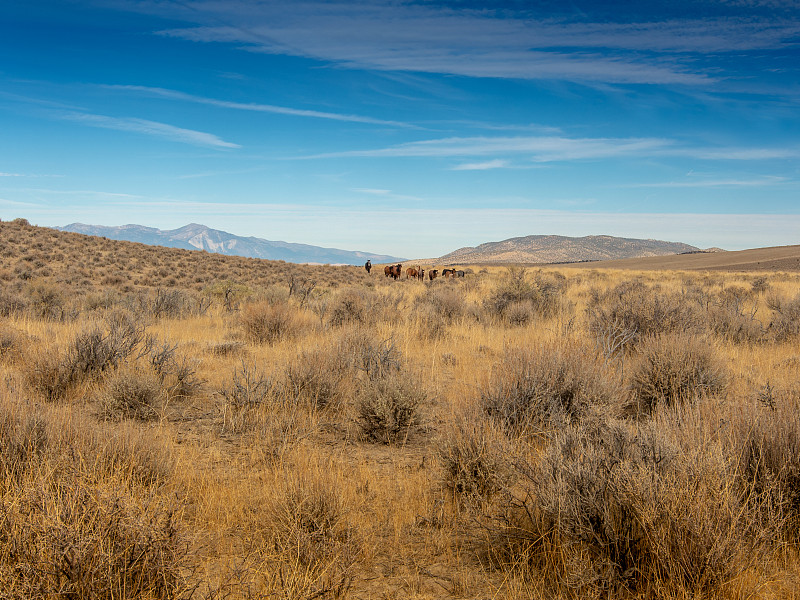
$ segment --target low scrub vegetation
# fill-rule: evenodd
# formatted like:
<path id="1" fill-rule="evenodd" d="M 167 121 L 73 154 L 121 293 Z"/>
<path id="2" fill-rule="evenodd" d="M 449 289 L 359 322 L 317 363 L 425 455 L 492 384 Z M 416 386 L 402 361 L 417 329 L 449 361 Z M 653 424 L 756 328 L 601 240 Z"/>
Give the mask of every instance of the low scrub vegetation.
<path id="1" fill-rule="evenodd" d="M 800 588 L 800 276 L 795 273 L 726 273 L 618 272 L 581 268 L 463 267 L 464 276 L 421 280 L 384 278 L 383 269 L 288 264 L 137 245 L 52 231 L 18 221 L 0 225 L 0 491 L 0 598 L 238 599 L 273 598 L 626 598 L 647 600 L 697 598 L 794 598 Z M 443 265 L 420 264 L 429 273 Z"/>

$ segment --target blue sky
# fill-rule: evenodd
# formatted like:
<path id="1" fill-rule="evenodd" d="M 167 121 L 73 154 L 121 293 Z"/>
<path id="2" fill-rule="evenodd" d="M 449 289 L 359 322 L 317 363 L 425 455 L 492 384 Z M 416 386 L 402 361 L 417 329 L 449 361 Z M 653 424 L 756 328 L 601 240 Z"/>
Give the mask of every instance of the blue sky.
<path id="1" fill-rule="evenodd" d="M 268 0 L 38 0 L 5 3 L 0 21 L 0 219 L 24 217 L 39 225 L 136 223 L 168 230 L 194 221 L 241 235 L 413 257 L 437 256 L 461 247 L 530 234 L 605 235 L 662 239 L 731 249 L 800 243 L 800 2 L 793 0 L 719 0 L 714 2 L 446 1 L 281 2 Z"/>

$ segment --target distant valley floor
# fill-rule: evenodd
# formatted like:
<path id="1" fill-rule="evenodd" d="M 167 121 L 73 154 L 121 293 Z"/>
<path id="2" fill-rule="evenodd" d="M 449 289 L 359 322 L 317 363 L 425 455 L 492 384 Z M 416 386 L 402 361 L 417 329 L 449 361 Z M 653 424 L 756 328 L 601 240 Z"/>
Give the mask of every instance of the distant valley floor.
<path id="1" fill-rule="evenodd" d="M 772 271 L 800 272 L 800 245 L 792 245 L 745 250 L 671 255 L 562 264 L 561 267 L 622 269 L 633 270 L 703 270 L 726 271 Z"/>

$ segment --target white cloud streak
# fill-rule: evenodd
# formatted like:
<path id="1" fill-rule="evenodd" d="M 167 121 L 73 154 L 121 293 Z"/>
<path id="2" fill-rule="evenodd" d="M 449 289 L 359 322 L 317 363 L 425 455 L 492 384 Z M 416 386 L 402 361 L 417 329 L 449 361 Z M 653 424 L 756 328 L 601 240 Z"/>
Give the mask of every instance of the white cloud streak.
<path id="1" fill-rule="evenodd" d="M 708 180 L 686 181 L 657 182 L 622 185 L 618 187 L 633 188 L 694 188 L 717 187 L 758 187 L 776 185 L 786 183 L 790 180 L 784 177 L 763 177 L 751 179 L 730 179 Z"/>
<path id="2" fill-rule="evenodd" d="M 525 154 L 534 162 L 605 158 L 656 152 L 668 150 L 673 145 L 670 140 L 655 138 L 589 138 L 535 137 L 456 137 L 412 142 L 379 149 L 348 151 L 316 155 L 305 158 L 373 157 L 449 157 L 468 156 L 513 155 Z"/>
<path id="3" fill-rule="evenodd" d="M 495 156 L 500 158 L 484 161 L 457 165 L 451 170 L 473 170 L 503 168 L 515 168 L 508 161 L 508 157 L 513 156 L 535 163 L 584 160 L 597 160 L 620 157 L 678 157 L 717 161 L 746 161 L 800 158 L 800 148 L 707 148 L 682 145 L 678 141 L 665 138 L 572 138 L 560 136 L 538 136 L 498 137 L 480 136 L 476 137 L 454 137 L 417 141 L 382 148 L 346 151 L 313 155 L 299 158 L 310 159 L 360 157 L 368 158 L 397 157 L 411 158 L 416 157 L 445 158 Z"/>
<path id="4" fill-rule="evenodd" d="M 493 160 L 476 163 L 465 163 L 452 167 L 452 170 L 456 171 L 481 170 L 491 170 L 501 168 L 509 168 L 510 164 L 509 161 L 500 159 L 495 159 Z"/>
<path id="5" fill-rule="evenodd" d="M 292 108 L 258 103 L 240 103 L 203 97 L 169 89 L 130 85 L 112 85 L 103 87 L 110 89 L 135 92 L 160 97 L 229 109 L 256 112 L 270 113 L 309 118 L 325 119 L 339 121 L 408 128 L 417 128 L 416 126 L 406 123 L 395 121 L 377 119 L 365 116 L 335 113 Z"/>
<path id="6" fill-rule="evenodd" d="M 72 111 L 52 111 L 48 113 L 58 119 L 76 122 L 93 127 L 137 133 L 165 139 L 172 141 L 207 147 L 226 149 L 241 148 L 238 144 L 227 142 L 212 134 L 199 131 L 181 128 L 167 124 L 149 120 L 131 117 L 116 117 Z"/>

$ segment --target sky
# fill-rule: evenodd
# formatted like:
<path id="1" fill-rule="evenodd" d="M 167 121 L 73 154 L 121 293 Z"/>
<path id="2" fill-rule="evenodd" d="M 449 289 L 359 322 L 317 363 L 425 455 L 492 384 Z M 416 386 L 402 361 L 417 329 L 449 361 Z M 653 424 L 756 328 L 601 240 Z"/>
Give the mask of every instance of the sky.
<path id="1" fill-rule="evenodd" d="M 78 222 L 109 226 L 134 223 L 166 230 L 197 222 L 238 235 L 418 258 L 439 256 L 455 249 L 529 234 L 604 235 L 668 240 L 729 250 L 800 243 L 800 0 L 632 1 L 540 0 L 483 2 L 468 0 L 275 1 L 271 0 L 34 0 L 3 3 L 0 21 L 0 219 L 26 218 L 37 225 L 55 226 Z"/>

